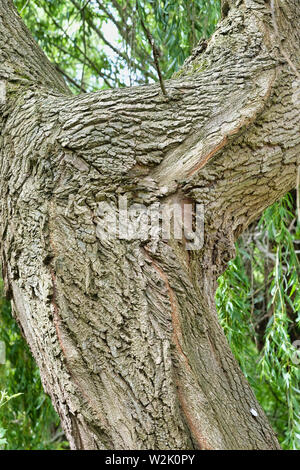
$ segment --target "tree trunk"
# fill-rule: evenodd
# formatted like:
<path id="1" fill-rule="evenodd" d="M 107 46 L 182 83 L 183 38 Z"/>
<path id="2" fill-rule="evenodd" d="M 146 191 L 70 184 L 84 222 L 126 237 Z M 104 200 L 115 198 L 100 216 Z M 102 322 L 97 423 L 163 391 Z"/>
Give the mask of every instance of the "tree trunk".
<path id="1" fill-rule="evenodd" d="M 234 241 L 264 209 L 295 186 L 300 150 L 299 84 L 300 10 L 299 0 L 230 0 L 223 3 L 223 19 L 205 51 L 188 59 L 176 77 L 166 82 L 167 97 L 162 94 L 158 84 L 71 96 L 61 78 L 36 45 L 14 9 L 11 0 L 0 0 L 0 120 L 1 184 L 0 189 L 2 273 L 13 310 L 40 369 L 43 384 L 61 418 L 63 427 L 73 449 L 275 449 L 280 445 L 233 356 L 217 319 L 214 299 L 217 280 L 234 254 Z M 107 213 L 125 216 L 118 204 L 127 198 L 128 205 L 141 204 L 151 211 L 160 203 L 166 208 L 204 208 L 204 243 L 198 245 L 199 250 L 186 250 L 189 240 L 163 237 L 151 232 L 132 240 L 122 233 L 112 237 Z"/>

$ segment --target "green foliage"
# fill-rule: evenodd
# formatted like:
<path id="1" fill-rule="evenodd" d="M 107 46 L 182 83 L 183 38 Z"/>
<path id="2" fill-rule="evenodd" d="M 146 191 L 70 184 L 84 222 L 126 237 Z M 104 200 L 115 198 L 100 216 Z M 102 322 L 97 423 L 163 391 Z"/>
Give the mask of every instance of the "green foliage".
<path id="1" fill-rule="evenodd" d="M 167 0 L 156 0 L 146 1 L 138 0 L 137 2 L 139 9 L 143 14 L 143 18 L 149 29 L 154 39 L 155 43 L 160 49 L 160 60 L 164 78 L 170 78 L 178 69 L 190 54 L 201 38 L 207 38 L 211 36 L 219 19 L 220 13 L 219 3 L 215 1 Z M 138 35 L 142 35 L 141 40 L 144 41 L 141 30 Z"/>
<path id="2" fill-rule="evenodd" d="M 22 394 L 17 394 L 10 396 L 8 396 L 6 391 L 1 391 L 0 394 L 0 409 L 7 403 L 14 398 L 15 398 L 21 395 Z M 6 430 L 0 426 L 0 450 L 4 450 L 7 444 L 8 444 L 7 440 L 5 436 L 6 432 Z"/>
<path id="3" fill-rule="evenodd" d="M 59 424 L 59 419 L 52 406 L 50 399 L 44 394 L 39 375 L 39 371 L 23 338 L 16 323 L 11 317 L 9 303 L 0 297 L 0 340 L 5 342 L 7 357 L 6 364 L 0 366 L 0 447 L 10 450 L 36 450 L 40 449 L 49 450 L 67 448 L 68 444 L 64 440 Z"/>
<path id="4" fill-rule="evenodd" d="M 213 32 L 220 15 L 220 0 L 89 0 L 66 0 L 62 1 L 52 0 L 15 0 L 15 4 L 36 40 L 49 57 L 64 73 L 74 91 L 92 91 L 97 89 L 146 83 L 157 80 L 157 73 L 154 66 L 152 51 L 141 23 L 141 15 L 152 35 L 155 43 L 160 52 L 160 65 L 164 78 L 170 78 L 183 62 L 201 38 L 208 38 Z"/>
<path id="5" fill-rule="evenodd" d="M 276 432 L 284 449 L 300 449 L 300 396 L 299 392 L 300 374 L 299 358 L 294 342 L 299 339 L 300 327 L 300 269 L 299 258 L 300 224 L 296 222 L 294 196 L 290 194 L 266 210 L 258 224 L 254 224 L 248 233 L 239 241 L 235 260 L 231 261 L 225 274 L 220 278 L 216 299 L 221 323 L 234 353 Z"/>

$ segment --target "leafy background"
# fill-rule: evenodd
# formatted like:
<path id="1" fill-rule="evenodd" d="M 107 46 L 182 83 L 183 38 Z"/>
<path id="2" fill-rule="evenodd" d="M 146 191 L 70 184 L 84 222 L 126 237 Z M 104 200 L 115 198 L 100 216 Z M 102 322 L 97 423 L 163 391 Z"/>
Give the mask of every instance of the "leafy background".
<path id="1" fill-rule="evenodd" d="M 260 220 L 252 224 L 239 240 L 236 247 L 236 258 L 229 263 L 227 270 L 219 280 L 216 301 L 219 317 L 233 352 L 267 415 L 284 449 L 300 449 L 300 355 L 296 348 L 300 337 L 300 279 L 299 258 L 300 252 L 299 193 L 293 191 L 265 211 Z M 158 75 L 153 59 L 153 53 L 145 27 L 152 37 L 159 57 L 160 70 L 164 79 L 170 78 L 189 55 L 200 40 L 211 36 L 220 17 L 220 0 L 15 0 L 15 4 L 32 34 L 51 60 L 62 73 L 74 93 L 83 93 L 105 88 L 132 86 L 157 81 Z M 59 419 L 42 388 L 38 369 L 16 323 L 11 316 L 8 302 L 0 298 L 0 339 L 6 343 L 7 360 L 5 365 L 0 365 L 0 449 L 67 449 L 68 445 L 59 424 Z"/>

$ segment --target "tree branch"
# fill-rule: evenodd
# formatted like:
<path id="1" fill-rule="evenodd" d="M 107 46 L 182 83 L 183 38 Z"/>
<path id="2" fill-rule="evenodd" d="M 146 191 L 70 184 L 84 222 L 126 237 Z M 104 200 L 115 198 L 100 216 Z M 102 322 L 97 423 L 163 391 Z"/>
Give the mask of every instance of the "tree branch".
<path id="1" fill-rule="evenodd" d="M 147 74 L 151 77 L 151 72 L 149 72 L 143 67 L 138 63 L 131 60 L 128 56 L 128 55 L 122 52 L 109 42 L 102 33 L 90 18 L 87 18 L 87 22 L 89 26 L 97 35 L 103 42 L 106 45 L 118 56 L 123 59 L 126 63 L 134 65 L 136 68 L 145 74 Z M 80 6 L 76 0 L 70 0 L 74 6 L 79 10 Z"/>
<path id="2" fill-rule="evenodd" d="M 74 86 L 80 91 L 83 93 L 84 93 L 88 92 L 82 87 L 82 84 L 79 84 L 69 75 L 58 65 L 56 65 L 56 69 Z"/>
<path id="3" fill-rule="evenodd" d="M 153 55 L 155 66 L 158 76 L 160 85 L 163 95 L 167 97 L 168 96 L 166 90 L 163 79 L 159 63 L 159 59 L 160 53 L 150 32 L 146 26 L 143 19 L 141 14 L 140 11 L 138 2 L 136 2 L 136 8 L 138 13 L 139 11 L 139 16 L 141 24 L 153 53 Z"/>

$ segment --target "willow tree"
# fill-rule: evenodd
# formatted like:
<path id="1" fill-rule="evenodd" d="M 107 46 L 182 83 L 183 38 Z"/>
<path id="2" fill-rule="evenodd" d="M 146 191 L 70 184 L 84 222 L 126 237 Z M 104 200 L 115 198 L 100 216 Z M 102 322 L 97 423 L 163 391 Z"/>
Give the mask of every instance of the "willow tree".
<path id="1" fill-rule="evenodd" d="M 81 449 L 275 449 L 279 447 L 276 437 L 233 356 L 217 319 L 214 298 L 217 280 L 234 254 L 234 241 L 263 210 L 295 186 L 300 150 L 299 82 L 300 8 L 298 0 L 231 0 L 223 2 L 223 18 L 206 48 L 202 47 L 187 60 L 177 76 L 165 82 L 165 95 L 157 84 L 72 96 L 63 79 L 35 43 L 9 0 L 0 0 L 1 176 L 1 253 L 3 277 L 13 310 L 40 369 L 44 388 L 50 394 L 72 448 Z M 130 204 L 143 203 L 146 207 L 156 203 L 204 205 L 204 247 L 195 251 L 187 251 L 184 241 L 175 239 L 128 239 L 99 236 L 99 203 L 106 203 L 118 213 L 118 201 L 123 195 Z"/>

